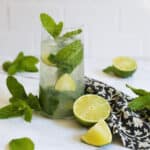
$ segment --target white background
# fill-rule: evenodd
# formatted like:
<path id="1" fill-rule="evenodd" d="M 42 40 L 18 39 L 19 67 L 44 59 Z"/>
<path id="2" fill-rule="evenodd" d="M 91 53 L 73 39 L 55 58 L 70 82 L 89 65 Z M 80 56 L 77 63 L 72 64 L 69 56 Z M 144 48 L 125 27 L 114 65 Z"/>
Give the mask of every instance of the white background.
<path id="1" fill-rule="evenodd" d="M 82 25 L 84 28 L 85 50 L 85 54 L 87 59 L 93 59 L 96 57 L 100 59 L 107 57 L 113 57 L 119 55 L 127 55 L 137 57 L 150 57 L 150 0 L 0 0 L 0 52 L 3 51 L 5 55 L 11 54 L 14 55 L 21 50 L 25 51 L 39 55 L 40 45 L 40 35 L 41 27 L 39 19 L 39 14 L 42 12 L 46 12 L 53 16 L 57 21 L 61 20 L 65 22 L 65 27 L 77 27 Z"/>

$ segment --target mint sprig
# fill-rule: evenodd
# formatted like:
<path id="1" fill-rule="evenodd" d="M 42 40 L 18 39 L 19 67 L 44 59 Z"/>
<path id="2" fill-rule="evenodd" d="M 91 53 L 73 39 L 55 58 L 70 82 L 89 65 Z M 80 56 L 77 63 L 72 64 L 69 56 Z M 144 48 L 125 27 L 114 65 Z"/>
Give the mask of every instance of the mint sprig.
<path id="1" fill-rule="evenodd" d="M 74 41 L 68 45 L 61 49 L 60 49 L 56 55 L 52 54 L 50 54 L 48 58 L 50 62 L 54 63 L 61 71 L 67 73 L 71 73 L 76 67 L 76 66 L 80 64 L 83 58 L 83 45 L 80 40 L 75 40 L 77 41 Z"/>
<path id="2" fill-rule="evenodd" d="M 51 36 L 55 38 L 59 36 L 62 30 L 63 26 L 63 22 L 60 22 L 57 24 L 52 17 L 45 13 L 41 13 L 40 15 L 40 19 L 42 24 L 45 29 Z"/>
<path id="3" fill-rule="evenodd" d="M 40 16 L 40 18 L 42 25 L 47 32 L 55 39 L 59 37 L 60 38 L 66 39 L 71 38 L 81 33 L 82 31 L 81 29 L 77 29 L 66 33 L 61 36 L 60 36 L 63 29 L 63 22 L 58 22 L 58 25 L 56 22 L 52 17 L 45 13 L 41 13 Z"/>
<path id="4" fill-rule="evenodd" d="M 0 118 L 9 118 L 19 116 L 23 116 L 24 114 L 24 119 L 29 122 L 31 121 L 32 117 L 32 112 L 35 111 L 40 111 L 41 109 L 38 97 L 34 95 L 31 93 L 30 92 L 28 96 L 22 84 L 17 81 L 14 77 L 10 76 L 8 76 L 7 79 L 7 86 L 9 90 L 12 95 L 12 97 L 10 99 L 10 104 L 1 108 L 0 109 Z"/>
<path id="5" fill-rule="evenodd" d="M 35 147 L 33 142 L 30 138 L 26 137 L 24 137 L 22 138 L 12 139 L 9 143 L 9 149 L 12 150 L 34 150 L 34 146 Z"/>
<path id="6" fill-rule="evenodd" d="M 7 61 L 3 63 L 3 70 L 7 72 L 9 75 L 13 75 L 17 73 L 18 72 L 36 72 L 38 71 L 38 67 L 37 69 L 36 65 L 39 61 L 37 60 L 39 59 L 34 56 L 25 56 L 23 52 L 20 52 L 17 56 L 14 61 Z"/>
<path id="7" fill-rule="evenodd" d="M 150 110 L 150 92 L 143 89 L 138 89 L 133 87 L 129 85 L 125 85 L 130 89 L 137 95 L 139 96 L 135 98 L 133 98 L 131 102 L 129 102 L 128 106 L 131 110 L 136 111 L 140 111 L 146 109 Z"/>

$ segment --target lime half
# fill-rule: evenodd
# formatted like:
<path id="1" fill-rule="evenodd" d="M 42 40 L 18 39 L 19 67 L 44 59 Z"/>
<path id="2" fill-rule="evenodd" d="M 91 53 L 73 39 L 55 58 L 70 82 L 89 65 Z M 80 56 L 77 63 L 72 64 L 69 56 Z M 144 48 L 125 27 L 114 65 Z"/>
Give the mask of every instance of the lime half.
<path id="1" fill-rule="evenodd" d="M 136 61 L 132 58 L 123 56 L 119 56 L 121 57 L 115 57 L 117 58 L 113 59 L 113 70 L 116 75 L 122 77 L 126 77 L 130 76 L 136 71 L 137 67 Z"/>
<path id="2" fill-rule="evenodd" d="M 70 75 L 66 73 L 67 74 L 64 74 L 61 76 L 60 77 L 57 81 L 55 85 L 55 89 L 59 91 L 75 91 L 76 89 L 76 83 L 75 82 Z"/>
<path id="3" fill-rule="evenodd" d="M 107 124 L 104 120 L 100 120 L 100 121 L 88 130 L 87 133 L 84 134 L 81 138 L 82 141 L 88 144 L 96 146 L 101 146 L 111 143 L 112 139 L 112 135 L 110 130 Z"/>
<path id="4" fill-rule="evenodd" d="M 86 125 L 86 126 L 91 125 L 98 122 L 98 121 L 102 119 L 104 120 L 109 116 L 111 109 L 110 105 L 109 105 L 108 101 L 101 97 L 93 94 L 90 94 L 82 96 L 76 100 L 73 106 L 73 111 L 75 116 L 81 124 Z"/>

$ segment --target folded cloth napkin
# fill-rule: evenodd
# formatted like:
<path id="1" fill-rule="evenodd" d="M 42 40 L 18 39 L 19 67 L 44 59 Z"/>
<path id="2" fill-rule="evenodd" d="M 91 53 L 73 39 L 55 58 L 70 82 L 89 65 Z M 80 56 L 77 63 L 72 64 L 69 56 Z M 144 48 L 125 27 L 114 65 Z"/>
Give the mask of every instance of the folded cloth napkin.
<path id="1" fill-rule="evenodd" d="M 150 150 L 150 111 L 145 111 L 137 113 L 136 113 L 132 111 L 128 108 L 128 102 L 131 101 L 131 97 L 130 97 L 123 93 L 108 85 L 94 79 L 90 79 L 86 77 L 85 78 L 85 82 L 86 86 L 85 89 L 85 93 L 96 94 L 103 97 L 108 100 L 112 108 L 112 111 L 110 116 L 107 120 L 108 123 L 112 132 L 112 134 L 118 134 L 121 138 L 122 142 L 124 146 L 130 149 L 137 150 Z"/>

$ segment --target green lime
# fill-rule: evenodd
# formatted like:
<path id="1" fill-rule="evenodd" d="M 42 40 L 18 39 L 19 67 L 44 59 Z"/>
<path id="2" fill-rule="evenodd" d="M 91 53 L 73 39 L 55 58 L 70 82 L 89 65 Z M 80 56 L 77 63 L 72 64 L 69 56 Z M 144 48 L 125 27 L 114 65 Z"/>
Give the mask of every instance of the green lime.
<path id="1" fill-rule="evenodd" d="M 115 57 L 117 58 L 113 59 L 113 71 L 117 76 L 122 77 L 128 77 L 130 76 L 136 71 L 137 67 L 136 61 L 132 58 L 123 56 L 119 56 L 121 57 Z"/>
<path id="2" fill-rule="evenodd" d="M 48 58 L 50 54 L 48 53 L 44 53 L 41 55 L 41 59 L 44 64 L 51 66 L 57 66 L 51 62 Z"/>
<path id="3" fill-rule="evenodd" d="M 112 139 L 112 135 L 110 130 L 107 124 L 104 120 L 100 120 L 100 121 L 88 130 L 87 133 L 84 134 L 81 138 L 82 141 L 88 144 L 96 146 L 101 146 L 111 143 Z"/>
<path id="4" fill-rule="evenodd" d="M 75 116 L 81 124 L 88 126 L 92 125 L 92 124 L 96 123 L 100 120 L 102 119 L 104 120 L 109 116 L 111 109 L 111 108 L 107 100 L 99 96 L 93 94 L 89 94 L 80 97 L 76 100 L 73 106 L 73 111 Z"/>
<path id="5" fill-rule="evenodd" d="M 67 74 L 63 74 L 57 81 L 55 85 L 55 89 L 59 91 L 75 91 L 76 89 L 76 83 L 75 82 L 70 75 L 66 73 Z"/>

